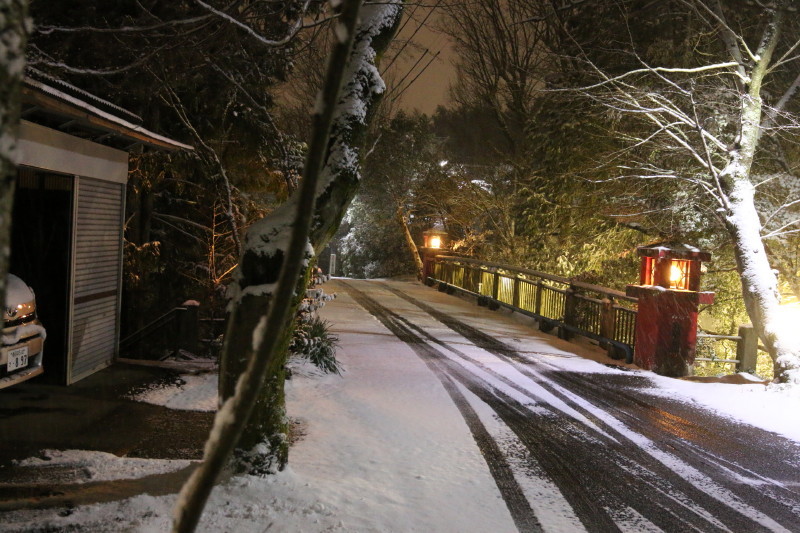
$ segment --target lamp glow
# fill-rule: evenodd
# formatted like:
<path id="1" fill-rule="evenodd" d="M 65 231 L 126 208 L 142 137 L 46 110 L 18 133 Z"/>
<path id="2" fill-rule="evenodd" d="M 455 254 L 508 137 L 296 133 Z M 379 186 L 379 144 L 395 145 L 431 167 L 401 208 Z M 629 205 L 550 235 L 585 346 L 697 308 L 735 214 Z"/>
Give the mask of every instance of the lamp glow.
<path id="1" fill-rule="evenodd" d="M 683 276 L 680 267 L 679 267 L 673 263 L 671 267 L 670 274 L 670 280 L 672 285 L 678 285 L 681 280 Z"/>
<path id="2" fill-rule="evenodd" d="M 681 290 L 688 290 L 688 285 L 689 271 L 690 265 L 688 261 L 674 259 L 671 261 L 670 272 L 670 288 Z"/>
<path id="3" fill-rule="evenodd" d="M 441 244 L 441 238 L 438 236 L 432 236 L 430 239 L 429 243 L 429 247 L 432 248 L 440 248 Z"/>

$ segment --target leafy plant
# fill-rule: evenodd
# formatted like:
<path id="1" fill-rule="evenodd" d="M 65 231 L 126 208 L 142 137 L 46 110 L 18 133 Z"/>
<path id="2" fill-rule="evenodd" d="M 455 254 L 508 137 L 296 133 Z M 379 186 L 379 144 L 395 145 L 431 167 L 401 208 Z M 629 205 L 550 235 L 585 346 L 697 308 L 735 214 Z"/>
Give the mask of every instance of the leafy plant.
<path id="1" fill-rule="evenodd" d="M 335 373 L 341 375 L 341 366 L 335 355 L 339 340 L 337 335 L 331 332 L 329 322 L 315 315 L 308 315 L 301 318 L 296 329 L 289 349 L 294 355 L 306 358 L 319 369 L 326 373 Z"/>

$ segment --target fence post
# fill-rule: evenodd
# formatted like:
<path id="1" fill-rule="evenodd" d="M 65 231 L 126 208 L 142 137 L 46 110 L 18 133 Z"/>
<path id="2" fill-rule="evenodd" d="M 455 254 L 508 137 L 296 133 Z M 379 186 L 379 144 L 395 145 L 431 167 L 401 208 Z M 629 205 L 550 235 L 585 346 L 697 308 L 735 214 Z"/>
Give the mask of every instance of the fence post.
<path id="1" fill-rule="evenodd" d="M 566 290 L 565 299 L 564 315 L 563 320 L 565 325 L 570 326 L 576 326 L 576 308 L 577 300 L 575 297 L 575 290 L 574 286 L 570 284 L 569 288 Z M 565 328 L 559 328 L 559 338 L 567 340 L 572 338 L 574 335 Z"/>
<path id="2" fill-rule="evenodd" d="M 534 308 L 534 313 L 538 316 L 542 315 L 541 311 L 542 299 L 542 291 L 543 283 L 541 279 L 538 279 L 535 284 L 536 288 Z"/>
<path id="3" fill-rule="evenodd" d="M 514 277 L 513 286 L 512 303 L 513 307 L 520 309 L 520 285 L 521 285 L 519 277 L 516 276 Z"/>
<path id="4" fill-rule="evenodd" d="M 612 296 L 607 296 L 601 301 L 600 328 L 600 336 L 610 340 L 616 340 L 615 337 L 616 328 L 615 319 L 614 300 Z M 606 342 L 600 344 L 609 351 L 609 356 L 614 356 L 614 345 Z"/>
<path id="5" fill-rule="evenodd" d="M 500 275 L 498 270 L 495 270 L 493 277 L 492 298 L 497 301 L 499 296 Z"/>
<path id="6" fill-rule="evenodd" d="M 744 372 L 755 373 L 757 365 L 758 349 L 758 337 L 752 325 L 748 324 L 739 326 L 738 335 L 742 338 L 737 344 L 737 359 L 739 362 L 737 365 L 737 371 Z"/>

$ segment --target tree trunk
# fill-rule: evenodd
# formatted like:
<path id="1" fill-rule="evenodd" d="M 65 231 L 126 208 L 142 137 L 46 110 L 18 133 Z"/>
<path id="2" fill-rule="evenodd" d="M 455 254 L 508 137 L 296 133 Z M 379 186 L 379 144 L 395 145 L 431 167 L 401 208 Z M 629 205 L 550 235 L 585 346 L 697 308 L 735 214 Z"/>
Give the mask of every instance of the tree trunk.
<path id="1" fill-rule="evenodd" d="M 753 198 L 754 188 L 747 180 L 739 180 L 730 197 L 731 214 L 727 218 L 726 223 L 727 229 L 733 240 L 738 272 L 741 280 L 743 298 L 747 312 L 758 335 L 774 362 L 776 379 L 781 382 L 793 382 L 800 383 L 800 355 L 796 343 L 791 343 L 792 331 L 780 331 L 779 314 L 780 295 L 776 276 L 769 263 L 760 233 L 760 225 Z"/>
<path id="2" fill-rule="evenodd" d="M 390 42 L 400 19 L 401 5 L 392 3 L 364 6 L 350 62 L 344 75 L 345 82 L 328 147 L 328 153 L 317 190 L 316 204 L 309 238 L 311 249 L 307 254 L 310 260 L 313 251 L 324 247 L 336 231 L 357 189 L 359 178 L 358 162 L 360 146 L 368 124 L 367 112 L 375 106 L 384 90 L 384 85 L 374 65 Z M 253 335 L 271 301 L 273 284 L 277 282 L 284 260 L 285 245 L 292 229 L 296 193 L 290 200 L 250 228 L 245 239 L 244 252 L 232 286 L 234 301 L 238 300 L 231 311 L 223 359 L 220 370 L 220 393 L 222 402 L 232 396 L 239 376 L 246 367 L 248 354 L 252 353 Z M 271 361 L 261 394 L 240 439 L 235 453 L 234 468 L 251 473 L 270 473 L 284 467 L 288 460 L 287 423 L 285 414 L 284 367 L 293 326 L 265 334 L 279 336 L 277 345 L 279 356 Z M 296 285 L 292 316 L 304 295 L 311 271 L 307 267 Z"/>
<path id="3" fill-rule="evenodd" d="M 423 272 L 423 264 L 416 245 L 410 232 L 403 207 L 398 204 L 395 214 L 397 220 L 403 232 L 408 249 L 414 261 L 417 275 L 417 279 L 422 280 Z"/>
<path id="4" fill-rule="evenodd" d="M 737 144 L 730 153 L 731 158 L 719 177 L 720 186 L 727 201 L 726 229 L 732 237 L 745 307 L 755 329 L 773 361 L 776 382 L 800 384 L 800 336 L 796 332 L 796 325 L 788 326 L 781 321 L 780 298 L 777 276 L 771 267 L 761 235 L 761 224 L 754 200 L 755 188 L 751 180 L 751 169 L 762 132 L 762 85 L 776 47 L 783 23 L 783 10 L 779 9 L 774 11 L 772 20 L 765 29 L 762 44 L 757 52 L 758 59 L 750 72 L 745 94 L 741 94 L 741 114 L 739 122 L 740 134 Z"/>
<path id="5" fill-rule="evenodd" d="M 732 237 L 745 306 L 754 327 L 774 363 L 776 382 L 800 384 L 800 338 L 795 331 L 797 327 L 785 327 L 781 320 L 779 307 L 780 299 L 777 276 L 771 267 L 761 235 L 761 225 L 754 199 L 755 189 L 750 177 L 754 157 L 761 135 L 762 105 L 761 93 L 762 83 L 780 32 L 780 13 L 776 13 L 773 24 L 765 34 L 770 38 L 765 38 L 759 61 L 750 74 L 748 92 L 741 95 L 742 105 L 740 124 L 740 136 L 738 144 L 731 152 L 731 159 L 720 175 L 720 184 L 728 205 L 725 221 L 727 231 Z"/>
<path id="6" fill-rule="evenodd" d="M 25 49 L 28 35 L 27 28 L 29 22 L 27 18 L 28 0 L 0 0 L 0 12 L 3 22 L 0 32 L 0 303 L 5 302 L 6 283 L 10 254 L 12 213 L 17 164 L 17 144 L 20 113 L 20 93 L 25 64 Z"/>

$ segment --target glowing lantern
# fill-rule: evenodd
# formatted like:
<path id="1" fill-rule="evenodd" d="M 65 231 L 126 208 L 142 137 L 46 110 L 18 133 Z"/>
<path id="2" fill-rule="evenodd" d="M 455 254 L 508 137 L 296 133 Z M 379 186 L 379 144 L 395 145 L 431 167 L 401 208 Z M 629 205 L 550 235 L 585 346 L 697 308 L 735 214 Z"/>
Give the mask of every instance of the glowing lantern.
<path id="1" fill-rule="evenodd" d="M 670 288 L 685 290 L 688 289 L 688 275 L 689 261 L 673 260 L 671 265 L 670 274 Z"/>
<path id="2" fill-rule="evenodd" d="M 640 286 L 656 286 L 676 290 L 682 290 L 699 291 L 701 268 L 701 262 L 710 260 L 710 254 L 685 245 L 673 246 L 658 245 L 650 247 L 640 247 L 637 251 L 642 260 L 641 265 Z"/>
<path id="3" fill-rule="evenodd" d="M 660 244 L 636 249 L 641 258 L 640 275 L 640 285 L 628 285 L 626 294 L 638 298 L 638 307 L 635 338 L 634 361 L 639 367 L 670 376 L 682 376 L 689 372 L 694 360 L 699 304 L 713 304 L 714 293 L 699 292 L 702 261 L 710 261 L 710 254 L 689 246 Z"/>
<path id="4" fill-rule="evenodd" d="M 445 245 L 447 234 L 439 225 L 423 232 L 423 248 L 441 249 L 445 247 Z"/>
<path id="5" fill-rule="evenodd" d="M 423 232 L 423 245 L 419 250 L 423 264 L 422 277 L 423 282 L 427 281 L 429 277 L 433 275 L 435 256 L 446 252 L 446 248 L 447 234 L 441 225 L 437 224 L 436 226 Z"/>

